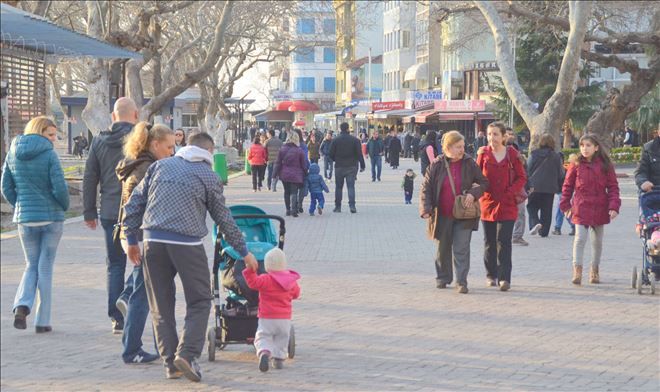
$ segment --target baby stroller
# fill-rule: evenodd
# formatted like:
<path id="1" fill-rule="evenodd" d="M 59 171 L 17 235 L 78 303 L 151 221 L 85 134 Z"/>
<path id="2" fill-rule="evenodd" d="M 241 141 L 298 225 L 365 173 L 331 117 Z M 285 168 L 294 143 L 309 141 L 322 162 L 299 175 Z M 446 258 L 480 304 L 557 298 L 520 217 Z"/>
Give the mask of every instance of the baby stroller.
<path id="1" fill-rule="evenodd" d="M 660 187 L 654 187 L 650 192 L 642 193 L 639 198 L 640 212 L 640 228 L 639 232 L 643 245 L 642 266 L 638 272 L 636 265 L 633 269 L 632 280 L 632 287 L 637 289 L 638 294 L 642 294 L 643 286 L 650 286 L 650 293 L 655 294 L 656 283 L 660 276 L 660 251 L 650 248 L 650 243 L 652 234 L 660 224 L 658 217 L 660 213 Z"/>
<path id="2" fill-rule="evenodd" d="M 222 237 L 217 235 L 217 226 L 213 233 L 215 240 L 213 267 L 212 288 L 214 299 L 215 326 L 210 326 L 207 331 L 209 361 L 214 361 L 216 348 L 222 350 L 229 344 L 253 344 L 258 324 L 258 292 L 249 288 L 242 274 L 245 264 L 236 250 L 227 243 Z M 285 234 L 285 221 L 281 216 L 268 215 L 262 210 L 254 206 L 242 205 L 229 207 L 231 213 L 246 241 L 247 248 L 259 262 L 258 274 L 265 273 L 264 260 L 267 252 L 277 246 L 283 250 Z M 293 358 L 295 354 L 295 333 L 292 325 L 288 346 L 288 358 Z M 279 237 L 272 224 L 272 220 L 279 220 Z M 221 303 L 221 291 L 224 298 L 225 303 Z"/>

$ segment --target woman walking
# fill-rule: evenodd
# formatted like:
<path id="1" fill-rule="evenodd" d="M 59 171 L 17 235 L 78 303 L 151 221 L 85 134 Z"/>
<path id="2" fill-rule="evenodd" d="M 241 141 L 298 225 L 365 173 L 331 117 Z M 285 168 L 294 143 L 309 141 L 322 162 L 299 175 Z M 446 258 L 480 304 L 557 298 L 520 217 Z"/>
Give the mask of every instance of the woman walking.
<path id="1" fill-rule="evenodd" d="M 438 154 L 436 147 L 436 141 L 437 135 L 435 131 L 429 131 L 426 135 L 423 143 L 419 148 L 421 171 L 422 176 L 426 175 L 426 170 L 429 165 L 433 162 L 435 158 Z"/>
<path id="2" fill-rule="evenodd" d="M 473 158 L 465 153 L 465 143 L 464 138 L 458 131 L 451 131 L 445 135 L 442 146 L 443 154 L 431 164 L 422 184 L 420 210 L 421 217 L 428 220 L 428 236 L 435 241 L 437 248 L 435 264 L 436 268 L 436 288 L 446 288 L 452 281 L 454 268 L 456 272 L 456 289 L 459 293 L 468 294 L 467 279 L 470 263 L 470 244 L 472 231 L 478 229 L 479 218 L 469 219 L 455 219 L 453 215 L 453 208 L 456 196 L 462 194 L 466 195 L 464 206 L 468 207 L 477 202 L 488 187 L 488 181 L 483 175 Z"/>
<path id="3" fill-rule="evenodd" d="M 316 133 L 312 132 L 309 136 L 307 144 L 308 152 L 308 158 L 311 163 L 318 163 L 320 156 L 320 143 L 316 139 Z"/>
<path id="4" fill-rule="evenodd" d="M 531 152 L 527 165 L 528 173 L 529 195 L 527 205 L 527 210 L 529 217 L 530 236 L 538 234 L 542 237 L 547 237 L 550 231 L 552 220 L 552 209 L 555 194 L 560 191 L 562 184 L 563 170 L 562 160 L 559 154 L 554 151 L 555 147 L 555 141 L 552 135 L 548 134 L 543 134 L 540 139 L 539 148 Z"/>
<path id="5" fill-rule="evenodd" d="M 604 225 L 609 223 L 618 215 L 621 202 L 619 195 L 619 188 L 612 162 L 606 152 L 602 150 L 600 143 L 594 135 L 583 135 L 579 141 L 581 155 L 576 162 L 570 165 L 563 186 L 560 208 L 567 218 L 572 220 L 576 227 L 576 233 L 573 246 L 573 284 L 580 285 L 582 278 L 584 250 L 589 233 L 592 250 L 592 259 L 589 282 L 593 284 L 600 283 L 599 274 L 599 265 L 602 252 L 602 245 L 604 233 Z"/>
<path id="6" fill-rule="evenodd" d="M 185 134 L 184 130 L 179 128 L 174 132 L 175 140 L 175 152 L 178 152 L 179 149 L 186 146 Z"/>
<path id="7" fill-rule="evenodd" d="M 253 139 L 253 143 L 250 147 L 247 157 L 248 161 L 251 166 L 252 181 L 253 187 L 253 192 L 261 191 L 265 175 L 266 165 L 268 158 L 268 154 L 266 148 L 262 145 L 260 135 L 258 135 Z"/>
<path id="8" fill-rule="evenodd" d="M 297 202 L 298 208 L 298 213 L 303 213 L 303 202 L 308 193 L 308 189 L 304 185 L 306 182 L 307 170 L 305 170 L 304 175 L 302 186 L 298 187 L 298 198 Z M 302 130 L 298 128 L 294 128 L 294 132 L 298 134 L 299 146 L 302 150 L 307 164 L 308 169 L 310 164 L 309 155 L 309 150 L 303 136 Z"/>
<path id="9" fill-rule="evenodd" d="M 26 261 L 26 266 L 13 303 L 14 327 L 18 329 L 27 329 L 26 318 L 33 310 L 37 292 L 39 296 L 36 307 L 34 324 L 37 333 L 51 332 L 52 275 L 54 262 L 58 245 L 62 236 L 65 213 L 69 206 L 68 188 L 63 173 L 58 156 L 52 144 L 57 140 L 57 131 L 55 123 L 44 115 L 28 121 L 23 134 L 14 139 L 5 160 L 1 179 L 3 196 L 14 208 L 13 222 L 18 223 L 18 231 Z"/>
<path id="10" fill-rule="evenodd" d="M 516 195 L 522 191 L 526 181 L 526 174 L 519 154 L 513 147 L 505 146 L 506 140 L 504 123 L 495 122 L 488 125 L 487 130 L 488 146 L 481 148 L 478 153 L 477 163 L 481 169 L 483 174 L 489 180 L 489 187 L 481 199 L 481 217 L 484 229 L 485 249 L 484 261 L 487 273 L 487 286 L 494 286 L 499 285 L 501 291 L 509 290 L 511 282 L 512 256 L 512 236 L 514 224 L 518 214 Z"/>
<path id="11" fill-rule="evenodd" d="M 139 122 L 127 136 L 123 148 L 125 158 L 117 166 L 116 173 L 121 186 L 121 194 L 119 216 L 120 238 L 122 248 L 126 254 L 128 250 L 128 245 L 124 231 L 124 216 L 123 209 L 130 197 L 133 190 L 143 179 L 149 166 L 155 161 L 170 157 L 174 152 L 176 144 L 176 133 L 163 124 L 152 125 L 146 122 Z M 123 312 L 125 322 L 122 340 L 123 346 L 122 358 L 125 363 L 145 363 L 157 360 L 159 355 L 146 352 L 142 349 L 142 337 L 149 309 L 147 296 L 144 285 L 144 277 L 141 265 L 136 265 L 133 270 L 132 276 L 133 280 L 132 291 L 126 302 L 126 294 L 122 293 L 116 305 L 119 310 Z M 142 247 L 142 233 L 138 232 L 138 244 Z"/>
<path id="12" fill-rule="evenodd" d="M 294 132 L 290 132 L 284 145 L 280 150 L 275 167 L 275 172 L 274 177 L 278 178 L 282 181 L 284 188 L 284 199 L 286 210 L 286 215 L 289 216 L 297 217 L 300 210 L 300 205 L 298 197 L 299 190 L 302 186 L 309 167 L 305 154 L 299 146 L 300 142 L 298 133 Z"/>

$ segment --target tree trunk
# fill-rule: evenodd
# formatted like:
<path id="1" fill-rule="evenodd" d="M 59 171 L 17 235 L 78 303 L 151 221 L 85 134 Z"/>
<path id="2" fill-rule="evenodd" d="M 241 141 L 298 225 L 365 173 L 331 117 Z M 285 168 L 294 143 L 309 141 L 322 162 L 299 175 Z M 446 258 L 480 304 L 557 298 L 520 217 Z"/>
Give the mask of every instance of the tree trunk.
<path id="1" fill-rule="evenodd" d="M 83 62 L 87 69 L 86 79 L 87 89 L 87 104 L 82 113 L 82 118 L 90 131 L 96 136 L 100 131 L 108 129 L 111 123 L 109 96 L 109 78 L 107 65 L 104 60 L 96 59 L 85 59 Z"/>
<path id="2" fill-rule="evenodd" d="M 126 80 L 127 96 L 133 100 L 137 104 L 138 109 L 142 107 L 143 101 L 143 89 L 140 72 L 144 64 L 144 59 L 131 59 L 126 64 Z M 141 117 L 140 120 L 147 120 Z"/>
<path id="3" fill-rule="evenodd" d="M 563 144 L 562 148 L 565 149 L 569 149 L 572 147 L 572 143 L 573 131 L 572 124 L 570 120 L 569 120 L 565 122 L 564 127 L 564 133 Z M 566 159 L 569 157 L 563 157 Z"/>

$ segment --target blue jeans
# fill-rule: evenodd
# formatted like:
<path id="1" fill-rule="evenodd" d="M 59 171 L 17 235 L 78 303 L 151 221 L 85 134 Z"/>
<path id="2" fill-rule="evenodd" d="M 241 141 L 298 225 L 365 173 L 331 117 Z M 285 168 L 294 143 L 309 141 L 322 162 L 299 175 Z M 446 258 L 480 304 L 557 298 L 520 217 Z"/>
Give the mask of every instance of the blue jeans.
<path id="1" fill-rule="evenodd" d="M 126 256 L 121 248 L 115 245 L 112 238 L 113 228 L 117 220 L 109 219 L 101 219 L 102 226 L 105 233 L 105 237 L 107 257 L 106 261 L 107 269 L 108 308 L 108 316 L 112 319 L 118 321 L 123 321 L 123 317 L 120 311 L 117 309 L 115 304 L 120 295 L 126 299 L 130 298 L 133 288 L 133 279 L 130 275 L 125 281 Z"/>
<path id="2" fill-rule="evenodd" d="M 275 190 L 276 188 L 277 182 L 278 182 L 277 178 L 273 178 L 274 166 L 275 162 L 271 162 L 267 164 L 267 186 L 270 191 L 270 189 Z"/>
<path id="3" fill-rule="evenodd" d="M 557 197 L 557 204 L 556 202 L 557 207 L 555 215 L 555 226 L 554 224 L 555 229 L 560 230 L 563 224 L 563 223 L 565 216 L 562 212 L 559 207 L 559 203 L 561 198 L 561 194 L 558 194 Z M 566 218 L 567 221 L 571 228 L 575 228 L 575 226 L 571 221 L 570 219 Z"/>
<path id="4" fill-rule="evenodd" d="M 142 337 L 146 321 L 149 311 L 148 301 L 144 284 L 144 278 L 143 271 L 141 266 L 135 266 L 132 273 L 129 277 L 133 282 L 133 289 L 128 300 L 128 306 L 127 317 L 125 321 L 122 341 L 124 349 L 122 353 L 122 357 L 124 361 L 131 361 L 142 348 Z"/>
<path id="5" fill-rule="evenodd" d="M 404 195 L 405 203 L 407 204 L 411 204 L 412 199 L 413 195 L 413 191 L 412 190 L 408 191 L 409 190 L 404 190 Z"/>
<path id="6" fill-rule="evenodd" d="M 324 175 L 327 179 L 331 179 L 332 178 L 334 162 L 330 158 L 328 155 L 324 156 Z"/>
<path id="7" fill-rule="evenodd" d="M 376 179 L 380 180 L 381 176 L 382 166 L 382 157 L 379 155 L 377 156 L 369 158 L 371 159 L 371 168 L 372 180 L 376 180 Z"/>
<path id="8" fill-rule="evenodd" d="M 325 201 L 324 197 L 323 192 L 311 192 L 310 195 L 311 195 L 311 199 L 310 204 L 309 213 L 313 213 L 315 211 L 317 203 L 318 201 L 318 204 L 319 208 L 323 209 Z"/>
<path id="9" fill-rule="evenodd" d="M 32 226 L 18 225 L 18 230 L 26 261 L 26 267 L 16 294 L 13 306 L 14 311 L 18 306 L 25 306 L 32 311 L 37 291 L 39 295 L 34 320 L 36 326 L 50 326 L 51 316 L 53 266 L 57 250 L 63 231 L 63 222 L 59 221 L 42 226 Z"/>

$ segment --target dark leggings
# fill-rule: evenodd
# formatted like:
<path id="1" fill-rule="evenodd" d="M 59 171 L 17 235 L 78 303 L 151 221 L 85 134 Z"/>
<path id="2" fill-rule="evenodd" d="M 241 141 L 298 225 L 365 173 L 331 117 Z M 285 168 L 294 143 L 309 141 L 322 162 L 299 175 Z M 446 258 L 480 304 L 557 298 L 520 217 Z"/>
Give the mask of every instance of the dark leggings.
<path id="1" fill-rule="evenodd" d="M 487 221 L 483 221 L 485 246 L 484 253 L 484 262 L 486 269 L 488 278 L 503 281 L 511 282 L 512 259 L 512 234 L 515 221 L 499 221 L 493 222 Z"/>
<path id="2" fill-rule="evenodd" d="M 539 223 L 543 226 L 539 232 L 541 237 L 547 237 L 549 233 L 552 221 L 552 210 L 554 198 L 554 194 L 548 193 L 532 192 L 529 196 L 526 209 L 527 208 L 529 219 L 529 226 L 530 230 Z"/>
<path id="3" fill-rule="evenodd" d="M 262 187 L 265 174 L 266 165 L 251 165 L 252 181 L 253 185 L 253 189 L 255 190 Z"/>
<path id="4" fill-rule="evenodd" d="M 298 209 L 298 194 L 301 184 L 294 183 L 290 182 L 283 182 L 284 190 L 284 199 L 285 205 L 287 212 L 291 211 L 296 213 Z"/>

